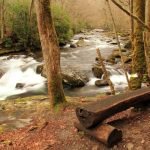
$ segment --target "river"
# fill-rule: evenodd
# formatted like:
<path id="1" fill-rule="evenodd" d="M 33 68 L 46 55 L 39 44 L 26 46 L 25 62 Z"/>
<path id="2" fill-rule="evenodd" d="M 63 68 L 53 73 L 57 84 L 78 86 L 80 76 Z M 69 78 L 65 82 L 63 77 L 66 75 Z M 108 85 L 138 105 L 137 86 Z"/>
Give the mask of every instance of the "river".
<path id="1" fill-rule="evenodd" d="M 81 71 L 86 72 L 90 80 L 85 86 L 81 88 L 69 89 L 65 89 L 65 94 L 69 96 L 93 96 L 100 93 L 106 92 L 110 90 L 108 86 L 101 88 L 95 86 L 95 82 L 98 78 L 93 77 L 91 69 L 95 61 L 96 55 L 96 48 L 99 48 L 104 58 L 108 57 L 114 48 L 117 48 L 117 45 L 114 45 L 115 41 L 112 36 L 107 36 L 103 30 L 99 29 L 96 29 L 86 33 L 82 33 L 75 35 L 71 41 L 73 43 L 77 42 L 81 37 L 84 39 L 85 46 L 74 48 L 70 48 L 70 46 L 68 43 L 61 51 L 61 68 L 74 68 Z M 43 63 L 38 61 L 31 57 L 28 57 L 24 55 L 16 55 L 12 56 L 6 56 L 0 57 L 0 68 L 1 73 L 0 84 L 0 99 L 2 100 L 6 99 L 11 96 L 16 95 L 23 95 L 21 96 L 40 94 L 46 94 L 46 79 L 40 75 L 36 73 L 36 67 Z M 107 64 L 107 68 L 111 73 L 111 79 L 115 86 L 115 89 L 118 91 L 124 90 L 127 85 L 127 83 L 122 69 L 117 69 L 117 65 L 111 65 Z M 23 86 L 23 89 L 18 87 Z"/>

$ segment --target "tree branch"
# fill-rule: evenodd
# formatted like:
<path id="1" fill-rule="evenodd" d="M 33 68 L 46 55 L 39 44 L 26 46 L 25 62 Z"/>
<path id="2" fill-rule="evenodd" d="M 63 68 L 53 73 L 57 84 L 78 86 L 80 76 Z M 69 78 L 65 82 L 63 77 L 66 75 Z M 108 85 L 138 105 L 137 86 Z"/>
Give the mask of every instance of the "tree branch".
<path id="1" fill-rule="evenodd" d="M 114 0 L 111 0 L 114 4 L 124 12 L 129 16 L 131 17 L 143 25 L 143 27 L 150 31 L 150 27 L 146 25 L 143 21 L 136 16 L 135 16 L 129 12 L 119 4 Z M 110 0 L 105 0 L 108 1 Z"/>

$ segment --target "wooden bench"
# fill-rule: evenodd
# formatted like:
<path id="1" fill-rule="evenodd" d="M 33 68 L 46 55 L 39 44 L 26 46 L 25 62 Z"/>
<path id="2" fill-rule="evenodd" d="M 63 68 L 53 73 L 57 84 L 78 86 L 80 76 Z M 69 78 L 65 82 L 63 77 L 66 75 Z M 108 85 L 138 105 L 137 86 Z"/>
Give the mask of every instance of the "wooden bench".
<path id="1" fill-rule="evenodd" d="M 77 107 L 76 110 L 76 114 L 78 119 L 82 125 L 86 128 L 90 128 L 95 126 L 99 124 L 104 120 L 109 117 L 112 116 L 117 113 L 125 110 L 136 105 L 137 104 L 143 102 L 150 101 L 150 88 L 145 88 L 141 89 L 129 92 L 124 94 L 113 96 L 111 96 L 100 101 L 95 102 L 85 106 Z"/>
<path id="2" fill-rule="evenodd" d="M 107 124 L 104 124 L 101 122 L 115 114 L 125 110 L 131 107 L 133 107 L 137 104 L 141 103 L 150 102 L 150 88 L 144 88 L 134 91 L 130 91 L 130 92 L 115 96 L 111 96 L 100 101 L 94 102 L 85 106 L 77 107 L 76 110 L 76 114 L 79 121 L 80 122 L 75 122 L 74 125 L 78 130 L 82 130 L 83 131 L 89 135 L 93 136 L 94 138 L 103 143 L 109 147 L 110 147 L 122 140 L 122 131 L 112 126 Z"/>

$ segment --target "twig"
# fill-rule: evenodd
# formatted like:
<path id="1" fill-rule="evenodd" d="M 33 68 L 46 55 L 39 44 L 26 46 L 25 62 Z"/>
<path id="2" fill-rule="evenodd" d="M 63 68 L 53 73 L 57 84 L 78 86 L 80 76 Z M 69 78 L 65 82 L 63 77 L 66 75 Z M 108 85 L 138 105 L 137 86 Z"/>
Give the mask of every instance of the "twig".
<path id="1" fill-rule="evenodd" d="M 115 22 L 112 12 L 109 1 L 107 0 L 106 0 L 108 4 L 108 6 L 112 20 L 114 28 L 116 38 L 119 50 L 119 51 L 121 58 L 122 67 L 124 71 L 128 85 L 128 88 L 131 89 L 130 83 L 127 72 L 126 72 L 125 68 L 124 59 L 122 54 L 121 47 L 118 35 Z"/>
<path id="2" fill-rule="evenodd" d="M 135 16 L 128 11 L 119 4 L 114 0 L 111 0 L 114 4 L 124 12 L 129 16 L 131 17 L 143 25 L 143 27 L 150 31 L 150 27 L 146 25 L 143 21 L 136 16 Z M 110 0 L 106 0 L 107 2 Z"/>
<path id="3" fill-rule="evenodd" d="M 103 58 L 102 57 L 99 49 L 95 50 L 97 51 L 97 53 L 99 60 L 100 64 L 102 67 L 103 72 L 110 87 L 111 91 L 112 94 L 115 95 L 115 91 L 114 86 L 110 79 L 105 66 L 103 62 Z"/>

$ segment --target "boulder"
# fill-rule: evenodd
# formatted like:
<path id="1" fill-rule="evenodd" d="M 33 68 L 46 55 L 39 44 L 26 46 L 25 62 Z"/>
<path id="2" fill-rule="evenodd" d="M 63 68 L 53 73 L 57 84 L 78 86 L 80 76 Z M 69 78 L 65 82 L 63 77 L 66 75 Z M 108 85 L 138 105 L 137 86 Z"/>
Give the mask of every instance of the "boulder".
<path id="1" fill-rule="evenodd" d="M 17 89 L 21 89 L 26 85 L 23 83 L 17 83 L 15 88 Z"/>
<path id="2" fill-rule="evenodd" d="M 108 80 L 97 80 L 96 82 L 95 80 L 95 85 L 98 87 L 108 86 L 109 85 L 107 81 Z"/>
<path id="3" fill-rule="evenodd" d="M 125 63 L 130 63 L 132 60 L 133 59 L 129 56 L 123 56 L 124 62 Z"/>
<path id="4" fill-rule="evenodd" d="M 98 66 L 94 65 L 92 68 L 92 72 L 95 77 L 97 78 L 101 78 L 103 74 L 102 68 Z"/>
<path id="5" fill-rule="evenodd" d="M 36 73 L 38 74 L 42 74 L 43 71 L 46 71 L 42 69 L 44 69 L 43 66 L 44 65 L 38 65 L 36 69 Z M 45 73 L 44 72 L 44 74 L 45 74 Z M 44 75 L 44 77 L 45 77 L 45 76 Z"/>
<path id="6" fill-rule="evenodd" d="M 0 69 L 0 78 L 5 74 L 3 70 Z"/>
<path id="7" fill-rule="evenodd" d="M 132 48 L 132 44 L 130 40 L 126 42 L 124 46 L 125 49 L 131 49 Z"/>
<path id="8" fill-rule="evenodd" d="M 79 87 L 83 87 L 89 80 L 87 76 L 85 74 L 78 71 L 74 70 L 70 68 L 67 68 L 63 70 L 61 74 L 62 74 L 62 80 L 64 87 L 74 88 Z M 42 66 L 44 65 L 40 65 L 39 67 L 38 65 L 36 72 L 40 74 L 44 77 L 46 77 L 46 72 L 45 67 Z"/>
<path id="9" fill-rule="evenodd" d="M 99 62 L 99 58 L 97 56 L 95 59 L 96 62 Z M 104 60 L 106 59 L 102 57 L 103 62 Z"/>
<path id="10" fill-rule="evenodd" d="M 64 69 L 66 70 L 62 71 L 62 75 L 63 85 L 71 88 L 79 87 L 83 87 L 89 80 L 87 76 L 84 74 L 78 71 L 70 69 Z"/>
<path id="11" fill-rule="evenodd" d="M 70 48 L 77 48 L 77 44 L 72 44 L 74 43 L 70 44 Z"/>
<path id="12" fill-rule="evenodd" d="M 81 47 L 85 46 L 85 42 L 83 38 L 80 38 L 78 42 L 75 44 L 79 47 Z"/>
<path id="13" fill-rule="evenodd" d="M 114 64 L 115 64 L 115 57 L 112 55 L 108 56 L 108 58 L 106 59 L 106 63 L 107 62 Z"/>
<path id="14" fill-rule="evenodd" d="M 116 41 L 112 41 L 111 43 L 110 41 L 110 44 L 115 45 L 117 45 L 117 42 Z"/>
<path id="15" fill-rule="evenodd" d="M 120 52 L 118 51 L 113 51 L 112 54 L 112 56 L 116 58 L 120 58 L 121 56 L 120 57 Z"/>

